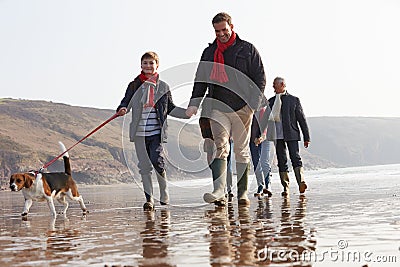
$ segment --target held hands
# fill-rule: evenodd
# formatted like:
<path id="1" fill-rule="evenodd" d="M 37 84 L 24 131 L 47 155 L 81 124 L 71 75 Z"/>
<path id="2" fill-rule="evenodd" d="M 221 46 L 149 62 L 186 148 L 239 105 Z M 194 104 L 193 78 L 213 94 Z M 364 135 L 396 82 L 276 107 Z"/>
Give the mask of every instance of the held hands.
<path id="1" fill-rule="evenodd" d="M 263 135 L 259 136 L 261 137 L 255 138 L 254 142 L 256 146 L 260 145 L 265 139 L 266 141 L 266 136 L 264 133 Z"/>
<path id="2" fill-rule="evenodd" d="M 122 107 L 122 108 L 118 110 L 117 115 L 119 116 L 123 116 L 127 113 L 127 109 L 124 107 Z"/>
<path id="3" fill-rule="evenodd" d="M 192 117 L 192 116 L 197 114 L 198 108 L 195 106 L 189 106 L 186 110 L 186 112 L 185 112 L 188 117 Z"/>

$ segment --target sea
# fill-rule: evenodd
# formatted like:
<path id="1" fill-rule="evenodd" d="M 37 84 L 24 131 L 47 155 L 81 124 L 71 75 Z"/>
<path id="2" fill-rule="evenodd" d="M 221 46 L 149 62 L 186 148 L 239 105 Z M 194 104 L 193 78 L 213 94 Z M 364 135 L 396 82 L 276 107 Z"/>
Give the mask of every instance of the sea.
<path id="1" fill-rule="evenodd" d="M 156 200 L 155 211 L 143 211 L 144 197 L 140 184 L 96 185 L 79 185 L 79 190 L 90 212 L 83 216 L 77 203 L 71 202 L 66 216 L 59 215 L 54 221 L 45 202 L 34 203 L 27 218 L 21 218 L 24 200 L 21 192 L 0 191 L 0 266 L 198 266 L 400 266 L 400 164 L 375 166 L 327 169 L 304 171 L 308 188 L 304 195 L 299 194 L 293 172 L 289 172 L 291 184 L 289 197 L 281 197 L 282 190 L 277 172 L 272 175 L 272 197 L 253 197 L 256 187 L 254 174 L 249 177 L 249 196 L 251 203 L 249 207 L 238 206 L 236 198 L 225 207 L 217 207 L 203 202 L 202 195 L 212 190 L 212 178 L 172 181 L 168 183 L 171 201 L 170 205 L 161 207 Z M 155 198 L 159 195 L 158 188 L 154 183 Z M 60 210 L 61 205 L 55 207 Z"/>

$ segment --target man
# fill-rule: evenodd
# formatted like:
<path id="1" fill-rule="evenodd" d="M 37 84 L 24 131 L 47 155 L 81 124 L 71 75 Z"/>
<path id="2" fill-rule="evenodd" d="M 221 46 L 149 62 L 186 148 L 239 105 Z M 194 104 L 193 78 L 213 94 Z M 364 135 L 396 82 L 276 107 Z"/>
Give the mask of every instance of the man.
<path id="1" fill-rule="evenodd" d="M 216 36 L 215 41 L 204 50 L 197 70 L 191 98 L 186 112 L 188 116 L 196 115 L 199 105 L 208 89 L 211 103 L 210 116 L 211 129 L 217 151 L 211 166 L 213 181 L 213 192 L 204 194 L 203 198 L 206 202 L 218 205 L 226 205 L 224 190 L 226 183 L 227 158 L 230 150 L 229 137 L 233 138 L 237 177 L 237 195 L 239 204 L 249 205 L 248 192 L 248 177 L 250 157 L 249 152 L 250 128 L 254 111 L 259 108 L 266 82 L 264 70 L 260 55 L 254 46 L 250 43 L 241 39 L 234 31 L 231 17 L 226 13 L 219 13 L 213 18 L 212 23 Z"/>
<path id="2" fill-rule="evenodd" d="M 304 146 L 306 149 L 310 143 L 310 136 L 308 127 L 299 98 L 289 94 L 286 90 L 286 84 L 284 79 L 280 77 L 275 77 L 273 84 L 274 91 L 276 95 L 269 100 L 269 104 L 271 108 L 270 116 L 264 116 L 260 123 L 260 128 L 265 129 L 268 124 L 267 139 L 275 142 L 278 165 L 280 178 L 283 189 L 282 196 L 289 196 L 289 184 L 288 165 L 286 151 L 286 144 L 287 146 L 300 193 L 304 193 L 307 188 L 304 177 L 304 171 L 302 165 L 302 161 L 299 152 L 299 148 L 298 141 L 300 141 L 300 128 L 303 134 Z M 256 141 L 257 145 L 265 137 L 261 137 Z"/>

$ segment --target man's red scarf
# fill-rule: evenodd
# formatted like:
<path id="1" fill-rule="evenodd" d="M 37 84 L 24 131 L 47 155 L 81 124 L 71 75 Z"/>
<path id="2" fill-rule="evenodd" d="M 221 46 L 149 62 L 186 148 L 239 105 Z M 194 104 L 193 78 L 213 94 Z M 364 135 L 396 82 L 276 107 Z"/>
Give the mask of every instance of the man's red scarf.
<path id="1" fill-rule="evenodd" d="M 214 57 L 214 63 L 213 68 L 211 72 L 210 79 L 216 81 L 220 83 L 225 83 L 229 81 L 229 80 L 224 67 L 224 59 L 223 54 L 227 48 L 229 48 L 235 42 L 236 38 L 236 33 L 232 31 L 232 34 L 228 42 L 224 43 L 220 42 L 217 38 L 217 49 L 215 50 Z"/>
<path id="2" fill-rule="evenodd" d="M 155 88 L 157 83 L 158 77 L 159 76 L 158 73 L 153 74 L 151 77 L 146 77 L 146 75 L 142 71 L 140 75 L 138 76 L 142 83 L 145 83 L 145 91 L 143 92 L 144 98 L 142 98 L 144 107 L 154 107 L 155 105 L 154 100 L 154 96 Z"/>

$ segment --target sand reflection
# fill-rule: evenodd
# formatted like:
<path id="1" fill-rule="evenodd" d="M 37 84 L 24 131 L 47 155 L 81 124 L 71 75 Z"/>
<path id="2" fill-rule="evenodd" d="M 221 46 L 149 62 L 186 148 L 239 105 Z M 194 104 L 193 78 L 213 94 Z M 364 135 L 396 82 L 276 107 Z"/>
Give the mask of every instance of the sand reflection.
<path id="1" fill-rule="evenodd" d="M 143 258 L 140 262 L 139 266 L 158 266 L 163 267 L 176 266 L 170 263 L 170 259 L 168 253 L 169 242 L 168 238 L 170 225 L 170 210 L 166 209 L 161 209 L 159 221 L 156 220 L 155 215 L 155 211 L 144 212 L 146 217 L 145 226 L 145 230 L 139 233 L 142 238 Z"/>
<path id="2" fill-rule="evenodd" d="M 273 212 L 271 212 L 271 206 L 269 201 L 266 202 L 265 208 L 263 211 L 260 204 L 257 213 L 259 219 L 267 219 L 267 221 L 263 221 L 263 230 L 257 232 L 260 236 L 258 248 L 258 253 L 257 257 L 260 262 L 282 264 L 290 264 L 290 266 L 311 266 L 310 260 L 307 256 L 315 251 L 316 243 L 310 231 L 304 227 L 304 222 L 306 215 L 307 198 L 304 196 L 300 196 L 295 203 L 296 205 L 294 211 L 291 205 L 291 198 L 282 198 L 280 209 L 280 214 L 275 215 L 279 218 L 279 225 L 275 228 L 270 225 L 274 223 L 273 217 Z"/>
<path id="3" fill-rule="evenodd" d="M 66 263 L 74 258 L 79 257 L 76 250 L 76 244 L 82 233 L 77 229 L 70 228 L 69 219 L 65 218 L 59 221 L 57 227 L 55 226 L 56 221 L 54 219 L 50 219 L 49 224 L 49 229 L 47 233 L 46 247 L 43 249 L 45 256 L 46 261 L 59 264 Z M 60 258 L 60 254 L 65 256 L 62 258 Z"/>
<path id="4" fill-rule="evenodd" d="M 355 176 L 351 168 L 347 176 L 342 175 L 340 183 L 332 176 L 310 180 L 310 188 L 318 188 L 307 193 L 306 198 L 293 193 L 288 200 L 275 193 L 272 198 L 259 200 L 252 198 L 250 208 L 238 207 L 236 202 L 221 209 L 202 203 L 203 188 L 192 186 L 193 181 L 184 182 L 181 187 L 171 187 L 172 206 L 165 208 L 157 205 L 155 213 L 143 212 L 143 193 L 134 186 L 112 186 L 84 187 L 80 190 L 87 200 L 90 213 L 82 219 L 79 205 L 72 204 L 66 220 L 60 216 L 52 223 L 46 203 L 34 205 L 31 213 L 25 221 L 21 219 L 20 212 L 24 206 L 20 195 L 5 191 L 0 193 L 0 266 L 7 266 L 193 266 L 333 266 L 347 266 L 351 263 L 357 267 L 366 264 L 365 260 L 339 261 L 328 255 L 323 256 L 325 252 L 373 252 L 372 257 L 385 256 L 392 261 L 384 266 L 398 266 L 400 257 L 398 247 L 399 217 L 393 210 L 399 203 L 398 191 L 400 178 L 397 165 L 391 176 L 380 176 L 380 190 L 376 190 L 376 173 L 370 176 Z M 341 250 L 338 245 L 344 240 L 349 247 Z M 277 180 L 274 186 L 280 186 Z M 202 183 L 195 181 L 195 185 Z"/>
<path id="5" fill-rule="evenodd" d="M 301 195 L 295 203 L 295 206 L 291 207 L 291 202 L 289 198 L 282 198 L 279 208 L 274 211 L 271 199 L 267 199 L 259 200 L 256 210 L 252 210 L 248 207 L 230 205 L 226 208 L 215 207 L 215 209 L 206 211 L 206 219 L 208 217 L 210 241 L 210 262 L 211 266 L 256 266 L 270 265 L 311 266 L 311 261 L 303 257 L 315 251 L 316 243 L 314 238 L 309 229 L 305 229 L 304 222 L 306 215 L 307 198 Z"/>

